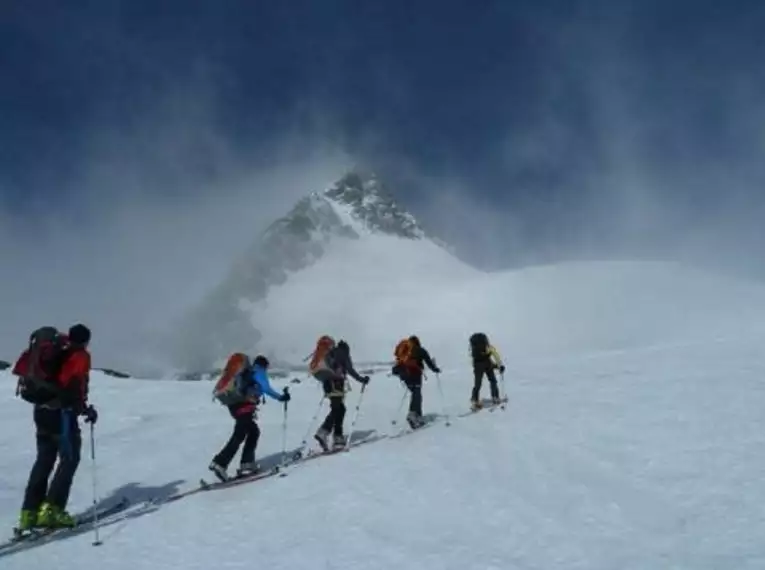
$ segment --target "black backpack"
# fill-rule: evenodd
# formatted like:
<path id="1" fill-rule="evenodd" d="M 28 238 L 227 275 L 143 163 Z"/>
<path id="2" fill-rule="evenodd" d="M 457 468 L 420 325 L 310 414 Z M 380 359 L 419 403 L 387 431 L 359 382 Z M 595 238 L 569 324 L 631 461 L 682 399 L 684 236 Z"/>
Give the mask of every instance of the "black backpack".
<path id="1" fill-rule="evenodd" d="M 475 359 L 488 358 L 489 341 L 485 333 L 473 333 L 469 339 L 471 351 L 471 356 Z"/>
<path id="2" fill-rule="evenodd" d="M 12 372 L 20 377 L 17 384 L 16 394 L 26 401 L 33 404 L 47 404 L 62 394 L 58 382 L 58 376 L 68 353 L 68 339 L 54 327 L 45 326 L 36 330 L 30 335 L 28 348 L 21 354 Z"/>

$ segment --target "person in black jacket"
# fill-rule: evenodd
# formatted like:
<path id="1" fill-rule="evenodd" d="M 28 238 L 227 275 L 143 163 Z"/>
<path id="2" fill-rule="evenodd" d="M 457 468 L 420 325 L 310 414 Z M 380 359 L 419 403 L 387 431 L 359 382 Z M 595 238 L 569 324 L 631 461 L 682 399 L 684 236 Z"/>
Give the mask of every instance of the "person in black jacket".
<path id="1" fill-rule="evenodd" d="M 412 428 L 416 429 L 424 425 L 422 406 L 422 387 L 424 366 L 428 366 L 430 370 L 437 374 L 441 372 L 426 349 L 421 344 L 420 340 L 417 336 L 413 335 L 399 342 L 395 350 L 396 364 L 392 370 L 392 374 L 398 376 L 411 393 L 409 409 L 407 421 Z"/>
<path id="2" fill-rule="evenodd" d="M 363 385 L 368 384 L 370 377 L 362 376 L 355 370 L 350 354 L 350 348 L 346 341 L 340 340 L 337 344 L 327 351 L 313 373 L 314 377 L 321 382 L 325 396 L 330 400 L 330 411 L 314 436 L 324 451 L 329 451 L 328 437 L 333 433 L 333 449 L 340 449 L 346 445 L 343 425 L 346 412 L 346 407 L 344 402 L 345 394 L 346 375 L 350 375 L 357 381 Z"/>
<path id="3" fill-rule="evenodd" d="M 480 409 L 483 405 L 480 399 L 480 394 L 483 376 L 485 375 L 489 382 L 492 405 L 499 405 L 502 401 L 500 395 L 495 369 L 499 370 L 502 375 L 506 369 L 498 351 L 490 342 L 486 334 L 481 332 L 472 334 L 469 340 L 474 377 L 474 382 L 471 394 L 471 408 L 475 410 Z"/>

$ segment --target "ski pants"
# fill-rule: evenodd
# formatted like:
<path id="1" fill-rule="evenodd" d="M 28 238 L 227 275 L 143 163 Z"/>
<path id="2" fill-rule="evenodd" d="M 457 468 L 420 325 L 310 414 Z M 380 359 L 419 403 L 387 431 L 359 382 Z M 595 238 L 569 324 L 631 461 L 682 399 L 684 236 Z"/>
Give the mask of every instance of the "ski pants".
<path id="1" fill-rule="evenodd" d="M 400 378 L 410 392 L 411 396 L 410 397 L 409 412 L 421 417 L 422 415 L 422 388 L 423 378 L 421 373 L 415 372 L 405 371 L 400 373 Z"/>
<path id="2" fill-rule="evenodd" d="M 330 405 L 330 411 L 319 429 L 332 434 L 338 437 L 342 437 L 344 432 L 343 424 L 346 412 L 346 407 L 344 402 L 345 392 L 345 378 L 341 376 L 333 374 L 330 370 L 316 372 L 315 377 L 321 382 L 325 396 L 329 399 Z"/>
<path id="3" fill-rule="evenodd" d="M 255 410 L 251 408 L 244 411 L 240 410 L 234 405 L 228 409 L 235 420 L 233 432 L 229 440 L 220 452 L 214 457 L 213 461 L 218 465 L 227 468 L 243 443 L 240 464 L 246 464 L 255 462 L 255 452 L 260 434 L 260 430 L 254 418 Z"/>
<path id="4" fill-rule="evenodd" d="M 496 376 L 494 370 L 494 364 L 489 360 L 473 361 L 474 380 L 474 384 L 471 397 L 471 401 L 477 401 L 479 398 L 483 377 L 485 374 L 489 382 L 491 395 L 493 399 L 499 399 L 499 391 Z"/>
<path id="5" fill-rule="evenodd" d="M 82 440 L 77 417 L 73 411 L 40 407 L 35 407 L 33 414 L 36 431 L 37 456 L 30 473 L 26 489 L 22 509 L 37 511 L 45 500 L 57 508 L 65 509 L 68 502 L 74 477 L 80 462 Z M 55 468 L 56 468 L 49 486 L 49 479 Z"/>

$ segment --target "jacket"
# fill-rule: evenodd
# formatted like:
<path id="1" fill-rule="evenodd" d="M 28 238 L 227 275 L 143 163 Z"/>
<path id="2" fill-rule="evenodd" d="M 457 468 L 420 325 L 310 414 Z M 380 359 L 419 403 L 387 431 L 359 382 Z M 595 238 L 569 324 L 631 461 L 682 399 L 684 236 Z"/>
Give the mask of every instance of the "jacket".
<path id="1" fill-rule="evenodd" d="M 261 366 L 255 365 L 252 368 L 250 373 L 242 377 L 243 386 L 242 390 L 246 395 L 250 397 L 249 401 L 231 406 L 229 408 L 232 414 L 236 416 L 254 413 L 260 400 L 260 395 L 264 394 L 276 400 L 280 401 L 283 396 L 274 390 L 270 383 L 267 370 Z"/>
<path id="2" fill-rule="evenodd" d="M 280 393 L 276 392 L 270 384 L 269 376 L 265 368 L 256 365 L 252 368 L 252 372 L 243 379 L 249 384 L 244 387 L 245 393 L 250 394 L 255 397 L 260 394 L 264 394 L 276 400 L 281 400 L 282 397 Z"/>
<path id="3" fill-rule="evenodd" d="M 493 345 L 489 344 L 486 349 L 485 354 L 475 355 L 472 357 L 474 364 L 483 363 L 488 363 L 497 368 L 504 366 L 502 359 L 497 349 Z"/>
<path id="4" fill-rule="evenodd" d="M 89 380 L 89 376 L 91 368 L 91 354 L 84 348 L 73 348 L 72 351 L 65 360 L 60 371 L 58 379 L 59 385 L 63 391 L 61 399 L 62 407 L 74 409 L 77 413 L 81 413 L 88 405 Z"/>
<path id="5" fill-rule="evenodd" d="M 339 376 L 344 377 L 349 373 L 356 381 L 363 382 L 363 377 L 355 370 L 350 353 L 342 350 L 337 347 L 331 349 L 326 356 L 326 366 Z"/>
<path id="6" fill-rule="evenodd" d="M 426 366 L 434 373 L 440 372 L 440 369 L 436 366 L 427 350 L 420 345 L 416 345 L 412 348 L 412 352 L 409 361 L 416 366 L 416 370 L 410 369 L 412 372 L 416 372 L 418 374 L 422 374 L 425 366 Z"/>
<path id="7" fill-rule="evenodd" d="M 89 352 L 83 347 L 72 346 L 67 349 L 58 373 L 55 378 L 55 385 L 49 388 L 55 394 L 54 398 L 43 404 L 36 404 L 36 407 L 51 409 L 72 409 L 79 414 L 87 407 L 89 378 L 91 367 L 91 357 Z M 13 370 L 14 374 L 24 377 L 27 373 L 29 355 L 26 350 L 18 360 Z"/>

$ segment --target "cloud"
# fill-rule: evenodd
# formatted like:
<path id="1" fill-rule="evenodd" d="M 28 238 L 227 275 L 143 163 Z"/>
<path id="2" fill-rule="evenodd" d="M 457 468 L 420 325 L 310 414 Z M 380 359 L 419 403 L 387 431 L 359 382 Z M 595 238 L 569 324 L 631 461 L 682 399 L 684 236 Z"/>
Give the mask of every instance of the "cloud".
<path id="1" fill-rule="evenodd" d="M 226 273 L 234 260 L 274 218 L 285 213 L 300 195 L 324 187 L 338 178 L 349 164 L 348 157 L 324 139 L 290 132 L 256 147 L 238 144 L 225 134 L 216 119 L 214 93 L 197 88 L 191 91 L 187 85 L 164 95 L 155 106 L 139 114 L 140 120 L 131 124 L 103 124 L 92 127 L 83 141 L 73 177 L 47 193 L 47 198 L 31 211 L 23 212 L 7 199 L 0 210 L 0 264 L 3 268 L 0 294 L 4 306 L 0 320 L 0 355 L 14 359 L 32 329 L 48 323 L 64 328 L 77 321 L 90 325 L 94 335 L 92 345 L 95 365 L 123 367 L 133 371 L 162 361 L 153 341 L 172 319 L 194 303 Z"/>
<path id="2" fill-rule="evenodd" d="M 534 227 L 536 201 L 541 216 L 536 216 L 538 236 L 549 230 L 560 257 L 631 256 L 669 257 L 707 265 L 727 266 L 765 275 L 765 265 L 757 251 L 765 236 L 758 219 L 765 211 L 765 196 L 761 190 L 765 177 L 765 167 L 761 159 L 765 137 L 765 104 L 755 94 L 761 92 L 765 79 L 754 52 L 747 50 L 745 37 L 735 37 L 741 22 L 717 26 L 702 13 L 670 36 L 663 36 L 662 21 L 673 16 L 666 11 L 613 5 L 598 11 L 582 10 L 565 21 L 536 14 L 536 26 L 550 29 L 541 72 L 534 87 L 538 105 L 523 121 L 515 121 L 497 151 L 504 164 L 503 181 L 521 195 L 516 212 L 529 228 Z"/>

